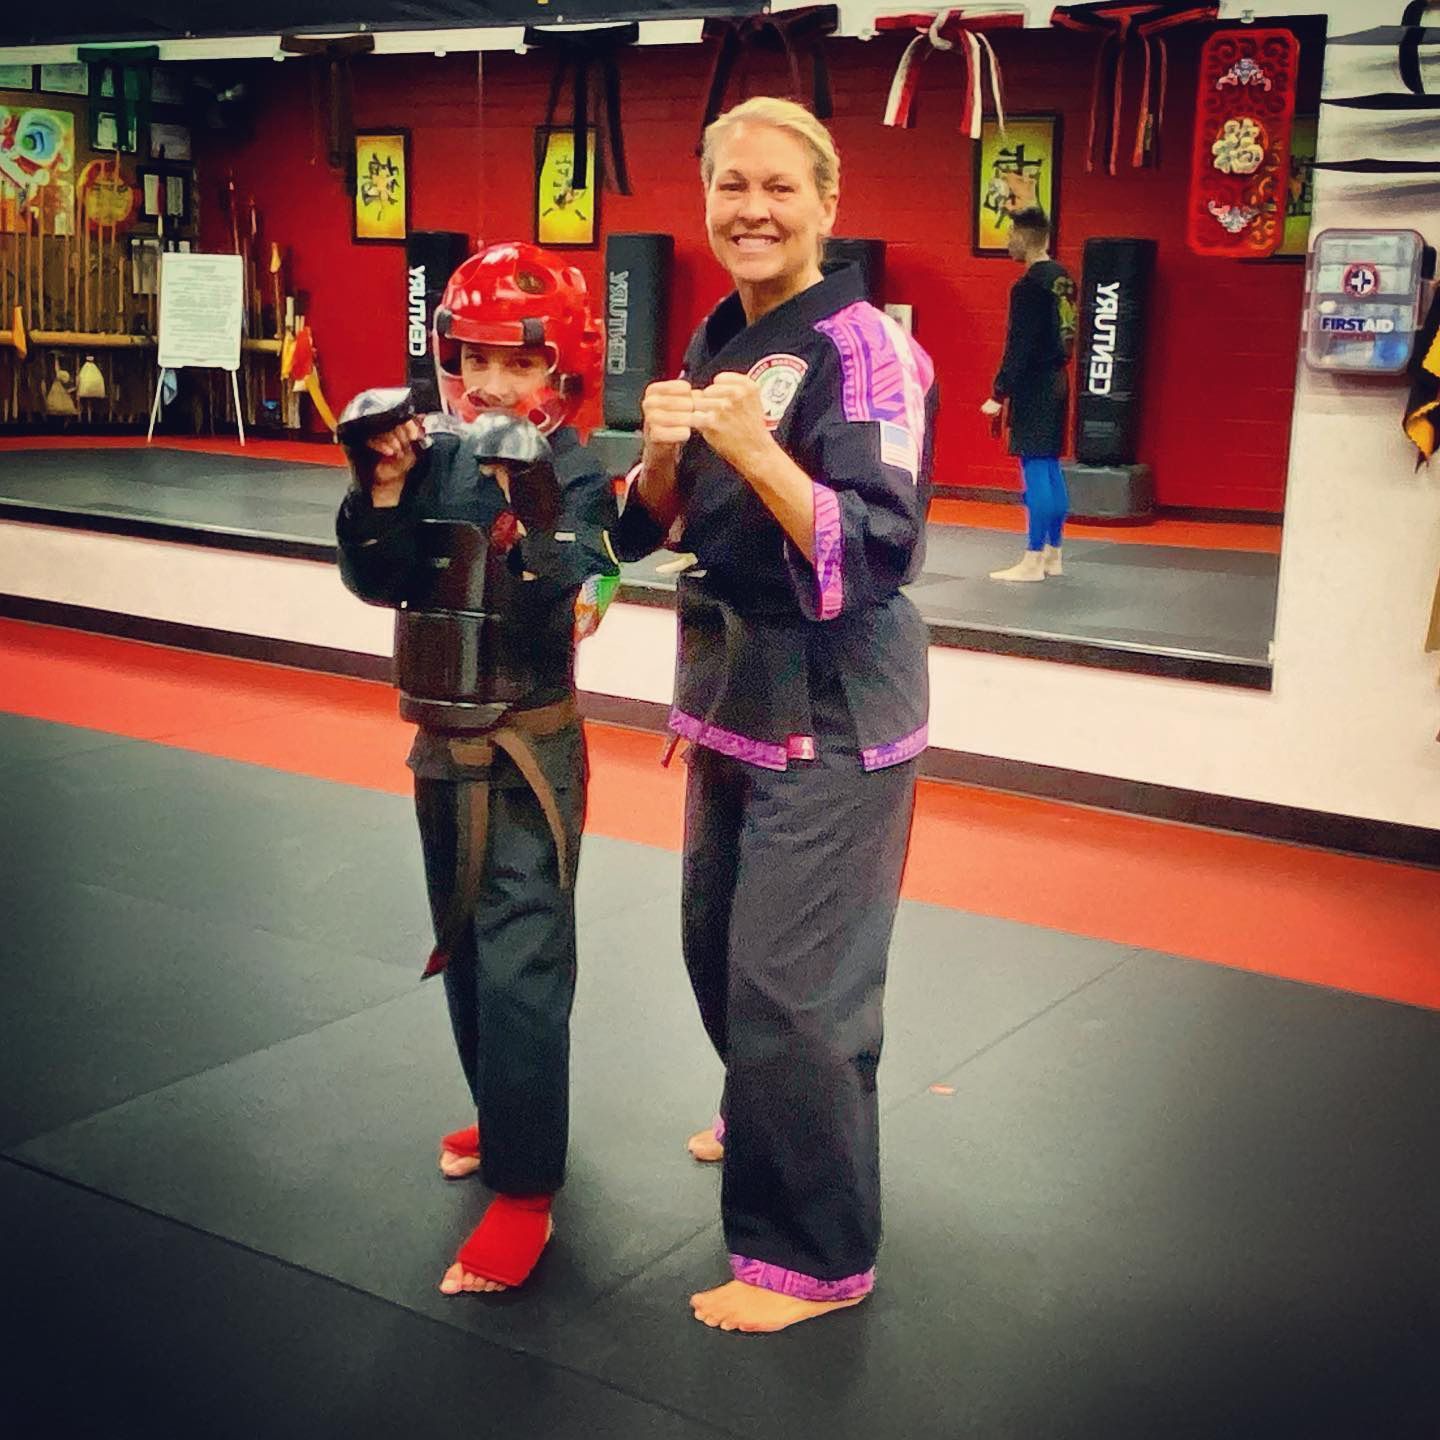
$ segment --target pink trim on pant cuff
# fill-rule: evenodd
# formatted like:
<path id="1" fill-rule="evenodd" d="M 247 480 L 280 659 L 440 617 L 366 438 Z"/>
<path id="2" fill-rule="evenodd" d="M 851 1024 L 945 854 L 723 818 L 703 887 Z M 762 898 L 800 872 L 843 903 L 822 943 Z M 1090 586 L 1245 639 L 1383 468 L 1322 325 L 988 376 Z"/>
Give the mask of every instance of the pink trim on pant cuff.
<path id="1" fill-rule="evenodd" d="M 723 1144 L 727 1127 L 723 1116 L 717 1113 L 713 1122 L 713 1130 L 716 1141 Z"/>
<path id="2" fill-rule="evenodd" d="M 822 1280 L 769 1263 L 731 1254 L 730 1261 L 732 1272 L 736 1280 L 798 1299 L 820 1302 L 833 1302 L 859 1298 L 869 1294 L 874 1286 L 875 1268 L 834 1281 Z"/>

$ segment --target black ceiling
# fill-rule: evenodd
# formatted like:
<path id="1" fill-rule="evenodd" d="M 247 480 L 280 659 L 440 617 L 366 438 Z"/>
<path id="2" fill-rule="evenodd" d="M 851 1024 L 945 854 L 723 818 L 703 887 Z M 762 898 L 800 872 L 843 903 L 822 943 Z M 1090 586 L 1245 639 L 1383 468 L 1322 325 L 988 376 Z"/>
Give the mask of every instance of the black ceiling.
<path id="1" fill-rule="evenodd" d="M 239 36 L 301 31 L 352 32 L 364 25 L 377 30 L 397 30 L 681 18 L 720 14 L 744 14 L 764 8 L 760 0 L 640 0 L 629 4 L 589 0 L 484 0 L 293 0 L 118 0 L 60 0 L 52 6 L 17 0 L 0 7 L 0 46 Z"/>

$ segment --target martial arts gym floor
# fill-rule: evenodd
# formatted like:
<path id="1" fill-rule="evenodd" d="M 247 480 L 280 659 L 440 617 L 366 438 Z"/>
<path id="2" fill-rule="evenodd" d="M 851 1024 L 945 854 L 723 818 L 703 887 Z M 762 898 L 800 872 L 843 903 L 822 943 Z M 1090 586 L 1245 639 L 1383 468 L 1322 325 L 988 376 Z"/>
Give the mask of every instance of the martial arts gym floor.
<path id="1" fill-rule="evenodd" d="M 678 951 L 680 768 L 660 770 L 655 736 L 593 726 L 591 817 L 579 884 L 581 979 L 575 1021 L 572 1167 L 555 1241 L 526 1291 L 496 1299 L 439 1296 L 435 1284 L 484 1197 L 435 1173 L 435 1138 L 467 1114 L 438 989 L 417 983 L 427 926 L 400 724 L 388 687 L 0 621 L 0 854 L 5 1040 L 0 1055 L 0 1184 L 5 1260 L 4 1435 L 26 1438 L 548 1436 L 563 1440 L 860 1438 L 1434 1440 L 1440 1412 L 1440 873 L 925 782 L 892 960 L 882 1090 L 887 1229 L 876 1294 L 863 1306 L 772 1338 L 724 1336 L 689 1318 L 688 1294 L 725 1277 L 715 1171 L 692 1164 L 682 1141 L 711 1115 L 719 1077 L 690 1004 Z"/>
<path id="2" fill-rule="evenodd" d="M 988 648 L 1005 636 L 1055 647 L 1071 644 L 1209 665 L 1230 663 L 1222 678 L 1233 683 L 1237 666 L 1267 673 L 1278 572 L 1278 528 L 1249 526 L 1072 527 L 1066 541 L 1065 578 L 1045 585 L 1004 585 L 989 580 L 990 571 L 1013 564 L 1023 548 L 1023 511 L 1017 506 L 976 506 L 941 500 L 932 509 L 925 569 L 911 593 L 941 642 Z M 334 472 L 342 457 L 333 448 L 263 440 L 238 453 L 233 443 L 166 441 L 151 447 L 112 438 L 86 448 L 53 438 L 15 438 L 0 444 L 0 513 L 88 525 L 119 524 L 166 531 L 176 538 L 200 532 L 328 558 L 334 543 L 334 514 L 343 483 Z M 657 602 L 669 604 L 674 578 L 655 573 L 664 555 L 625 569 L 633 591 L 654 591 Z"/>

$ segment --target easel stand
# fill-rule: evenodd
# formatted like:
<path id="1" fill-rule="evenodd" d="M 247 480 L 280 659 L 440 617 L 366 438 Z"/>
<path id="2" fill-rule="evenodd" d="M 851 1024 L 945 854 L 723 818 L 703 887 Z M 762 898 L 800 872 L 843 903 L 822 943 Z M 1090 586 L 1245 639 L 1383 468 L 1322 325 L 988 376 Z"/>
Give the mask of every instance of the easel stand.
<path id="1" fill-rule="evenodd" d="M 239 444 L 246 445 L 239 383 L 244 317 L 243 259 L 240 255 L 164 252 L 160 258 L 157 361 L 159 367 L 147 434 L 147 444 L 151 442 L 161 406 L 165 372 L 184 368 L 225 369 L 230 375 Z"/>
<path id="2" fill-rule="evenodd" d="M 230 374 L 239 444 L 242 448 L 246 445 L 241 400 L 238 379 L 238 369 L 231 369 Z M 158 373 L 147 433 L 147 444 L 151 443 L 155 426 L 160 412 L 164 373 L 163 368 Z"/>

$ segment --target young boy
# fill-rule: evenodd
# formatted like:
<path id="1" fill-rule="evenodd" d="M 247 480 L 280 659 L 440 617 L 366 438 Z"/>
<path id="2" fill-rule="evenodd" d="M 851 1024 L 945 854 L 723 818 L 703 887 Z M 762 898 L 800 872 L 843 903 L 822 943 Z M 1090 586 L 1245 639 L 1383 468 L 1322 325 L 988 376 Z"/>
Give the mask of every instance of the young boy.
<path id="1" fill-rule="evenodd" d="M 1067 365 L 1073 350 L 1076 326 L 1075 285 L 1069 273 L 1049 256 L 1050 224 L 1043 210 L 1033 206 L 1015 210 L 1007 245 L 1010 257 L 1026 269 L 1011 291 L 1005 353 L 990 397 L 981 408 L 985 416 L 998 416 L 1006 399 L 1010 407 L 1010 452 L 1020 459 L 1028 521 L 1027 549 L 1018 564 L 991 574 L 993 580 L 1034 583 L 1062 573 L 1062 532 L 1070 501 L 1059 461 L 1068 409 Z"/>
<path id="2" fill-rule="evenodd" d="M 419 725 L 409 758 L 437 944 L 424 974 L 442 973 L 457 1048 L 478 1121 L 442 1138 L 439 1168 L 451 1180 L 478 1173 L 496 1197 L 440 1282 L 442 1293 L 495 1292 L 524 1283 L 552 1234 L 551 1201 L 563 1182 L 567 1146 L 569 1030 L 576 962 L 573 885 L 585 810 L 586 760 L 574 689 L 574 644 L 583 622 L 595 622 L 619 572 L 608 540 L 616 509 L 611 483 L 569 423 L 599 379 L 601 343 L 580 273 L 527 244 L 491 246 L 455 271 L 437 311 L 433 337 L 440 393 L 448 416 L 402 417 L 351 453 L 356 478 L 336 517 L 342 578 L 361 599 L 398 608 L 396 656 L 402 715 Z M 346 407 L 353 418 L 381 413 L 404 392 L 366 392 Z"/>

